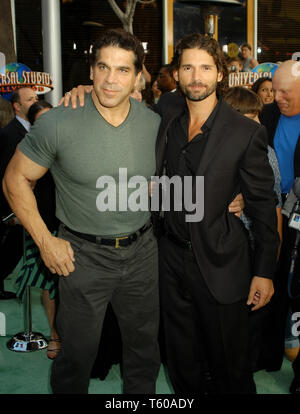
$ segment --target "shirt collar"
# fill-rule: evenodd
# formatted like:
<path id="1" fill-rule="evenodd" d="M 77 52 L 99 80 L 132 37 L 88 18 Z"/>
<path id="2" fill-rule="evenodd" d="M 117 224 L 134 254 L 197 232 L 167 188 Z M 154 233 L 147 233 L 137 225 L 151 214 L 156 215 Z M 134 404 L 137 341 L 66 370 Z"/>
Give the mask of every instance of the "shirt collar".
<path id="1" fill-rule="evenodd" d="M 210 131 L 212 127 L 217 113 L 220 106 L 220 103 L 222 99 L 221 97 L 218 97 L 218 101 L 216 105 L 211 113 L 208 118 L 202 126 L 201 129 L 203 134 L 204 133 Z M 184 111 L 182 114 L 181 119 L 181 124 L 184 128 L 188 128 L 189 116 L 188 108 L 187 104 L 185 104 Z"/>
<path id="2" fill-rule="evenodd" d="M 30 122 L 16 115 L 16 119 L 21 123 L 26 130 L 28 132 L 29 132 L 31 124 L 30 123 Z"/>

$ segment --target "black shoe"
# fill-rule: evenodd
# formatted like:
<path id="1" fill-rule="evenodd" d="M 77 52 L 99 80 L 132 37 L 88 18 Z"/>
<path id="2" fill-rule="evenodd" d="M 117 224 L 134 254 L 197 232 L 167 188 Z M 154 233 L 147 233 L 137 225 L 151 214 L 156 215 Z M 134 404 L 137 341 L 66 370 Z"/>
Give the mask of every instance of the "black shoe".
<path id="1" fill-rule="evenodd" d="M 292 364 L 292 366 L 294 373 L 294 378 L 291 384 L 289 389 L 290 393 L 300 395 L 300 360 L 299 353 L 297 357 L 295 360 Z"/>
<path id="2" fill-rule="evenodd" d="M 16 294 L 12 292 L 6 291 L 0 291 L 0 300 L 16 299 L 14 298 L 16 298 Z"/>
<path id="3" fill-rule="evenodd" d="M 289 392 L 292 394 L 300 395 L 300 380 L 299 376 L 295 376 L 295 377 L 292 382 L 289 389 Z"/>

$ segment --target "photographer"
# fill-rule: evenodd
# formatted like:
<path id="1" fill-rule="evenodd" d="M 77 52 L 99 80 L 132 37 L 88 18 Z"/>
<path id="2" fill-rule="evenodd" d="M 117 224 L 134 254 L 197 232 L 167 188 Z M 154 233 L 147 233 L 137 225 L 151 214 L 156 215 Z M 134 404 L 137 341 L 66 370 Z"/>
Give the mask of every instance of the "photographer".
<path id="1" fill-rule="evenodd" d="M 290 269 L 288 277 L 287 286 L 288 296 L 290 305 L 291 321 L 288 327 L 290 331 L 289 334 L 294 343 L 298 345 L 297 349 L 298 353 L 294 359 L 293 366 L 295 375 L 290 388 L 291 393 L 299 393 L 300 373 L 299 333 L 294 325 L 296 315 L 295 314 L 300 311 L 300 270 L 299 263 L 300 227 L 300 177 L 296 177 L 294 185 L 289 194 L 282 210 L 282 214 L 288 218 L 288 227 L 294 239 L 294 245 L 291 252 Z"/>
<path id="2" fill-rule="evenodd" d="M 238 57 L 233 57 L 235 58 L 230 58 L 227 62 L 227 66 L 229 74 L 230 73 L 237 73 L 242 71 L 242 62 L 240 58 Z"/>
<path id="3" fill-rule="evenodd" d="M 282 63 L 275 72 L 273 76 L 273 87 L 275 102 L 265 106 L 260 117 L 261 123 L 266 126 L 269 137 L 269 143 L 275 150 L 279 165 L 281 180 L 281 190 L 284 203 L 294 184 L 295 177 L 300 177 L 300 78 L 296 61 L 290 60 Z M 270 371 L 280 370 L 283 360 L 285 327 L 289 303 L 287 291 L 287 282 L 290 269 L 291 257 L 295 241 L 296 231 L 288 226 L 288 219 L 283 217 L 283 240 L 279 262 L 274 282 L 275 290 L 271 305 L 272 309 L 269 322 L 265 334 L 268 342 L 264 358 L 261 362 L 261 369 L 265 368 Z M 300 394 L 300 362 L 292 364 L 295 371 L 295 378 L 290 388 L 291 393 Z M 297 265 L 294 272 L 297 273 Z"/>

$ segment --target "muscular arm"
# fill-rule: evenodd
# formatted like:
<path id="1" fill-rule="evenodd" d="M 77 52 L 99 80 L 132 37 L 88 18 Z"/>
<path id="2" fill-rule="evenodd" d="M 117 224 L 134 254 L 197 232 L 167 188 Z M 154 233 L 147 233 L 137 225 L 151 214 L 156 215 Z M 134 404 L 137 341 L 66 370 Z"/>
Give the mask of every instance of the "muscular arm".
<path id="1" fill-rule="evenodd" d="M 3 191 L 13 211 L 24 227 L 30 234 L 40 251 L 42 259 L 51 272 L 66 276 L 74 270 L 74 255 L 69 242 L 58 238 L 53 237 L 42 219 L 39 213 L 36 200 L 32 188 L 32 183 L 40 178 L 47 172 L 47 168 L 41 166 L 31 160 L 27 157 L 18 149 L 17 149 L 6 170 L 3 181 Z"/>

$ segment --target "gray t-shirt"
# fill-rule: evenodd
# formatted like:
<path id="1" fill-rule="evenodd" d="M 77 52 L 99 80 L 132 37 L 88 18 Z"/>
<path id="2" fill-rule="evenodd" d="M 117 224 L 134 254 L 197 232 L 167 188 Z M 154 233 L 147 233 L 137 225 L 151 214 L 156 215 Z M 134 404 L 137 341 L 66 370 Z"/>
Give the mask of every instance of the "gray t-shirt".
<path id="1" fill-rule="evenodd" d="M 105 236 L 120 236 L 132 233 L 144 225 L 150 217 L 149 208 L 144 211 L 133 211 L 129 209 L 132 204 L 137 208 L 142 205 L 139 198 L 146 198 L 147 185 L 134 185 L 134 176 L 141 176 L 145 182 L 150 180 L 155 171 L 155 144 L 161 118 L 137 100 L 130 99 L 130 110 L 126 119 L 119 127 L 115 127 L 108 123 L 99 113 L 94 105 L 91 96 L 88 96 L 84 107 L 74 110 L 70 107 L 66 108 L 62 106 L 52 109 L 39 118 L 29 133 L 24 138 L 19 147 L 22 153 L 38 164 L 50 169 L 56 185 L 56 215 L 58 219 L 72 229 L 84 233 Z M 115 206 L 117 211 L 100 211 L 106 208 L 113 210 Z M 119 210 L 119 195 L 121 199 L 121 207 Z M 121 177 L 122 185 L 119 186 L 119 177 Z M 129 201 L 131 196 L 131 205 Z"/>

